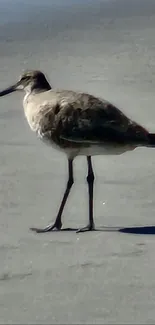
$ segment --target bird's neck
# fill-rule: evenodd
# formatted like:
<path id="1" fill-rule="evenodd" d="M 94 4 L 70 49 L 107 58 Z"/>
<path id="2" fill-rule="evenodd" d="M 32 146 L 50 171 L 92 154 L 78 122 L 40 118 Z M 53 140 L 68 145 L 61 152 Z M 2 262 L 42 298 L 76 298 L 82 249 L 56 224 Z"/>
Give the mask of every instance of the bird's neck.
<path id="1" fill-rule="evenodd" d="M 46 79 L 44 79 L 40 81 L 38 80 L 36 80 L 31 86 L 31 92 L 39 93 L 40 92 L 44 92 L 50 90 L 52 88 Z"/>
<path id="2" fill-rule="evenodd" d="M 45 79 L 43 80 L 41 81 L 43 82 L 36 81 L 32 84 L 27 85 L 24 90 L 25 90 L 26 96 L 29 96 L 31 94 L 39 93 L 47 91 L 51 89 L 52 89 L 52 88 L 46 79 Z"/>

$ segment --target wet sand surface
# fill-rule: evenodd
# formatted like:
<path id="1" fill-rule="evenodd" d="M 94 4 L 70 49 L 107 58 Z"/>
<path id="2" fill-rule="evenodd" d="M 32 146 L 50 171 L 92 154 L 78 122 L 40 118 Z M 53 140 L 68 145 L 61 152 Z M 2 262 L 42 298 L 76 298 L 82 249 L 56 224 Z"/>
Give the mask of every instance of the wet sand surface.
<path id="1" fill-rule="evenodd" d="M 67 179 L 67 160 L 63 154 L 42 144 L 29 129 L 23 113 L 22 104 L 22 94 L 13 94 L 0 99 L 0 227 L 1 231 L 0 242 L 0 324 L 13 324 L 150 324 L 155 324 L 155 227 L 155 150 L 143 148 L 118 156 L 93 157 L 93 163 L 96 176 L 95 191 L 95 220 L 97 228 L 101 227 L 102 231 L 80 234 L 73 232 L 57 232 L 46 234 L 35 234 L 29 231 L 29 226 L 43 226 L 54 220 Z M 14 82 L 23 70 L 29 68 L 40 69 L 46 73 L 53 86 L 84 91 L 106 98 L 118 106 L 130 117 L 147 127 L 152 133 L 155 129 L 155 2 L 150 0 L 65 1 L 13 1 L 6 0 L 0 2 L 0 90 Z M 86 162 L 83 156 L 75 161 L 75 176 L 76 182 L 64 213 L 64 226 L 79 227 L 86 224 L 88 216 L 86 174 Z M 117 230 L 124 227 L 147 226 L 153 227 L 137 230 L 137 234 L 122 233 Z M 148 229 L 152 234 L 146 234 Z"/>

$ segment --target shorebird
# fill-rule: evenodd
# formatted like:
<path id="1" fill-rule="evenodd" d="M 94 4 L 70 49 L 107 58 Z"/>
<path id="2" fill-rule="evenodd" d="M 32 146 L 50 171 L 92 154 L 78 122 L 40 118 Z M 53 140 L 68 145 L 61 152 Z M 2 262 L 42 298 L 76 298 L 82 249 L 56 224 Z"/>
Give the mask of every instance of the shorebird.
<path id="1" fill-rule="evenodd" d="M 23 105 L 26 118 L 31 129 L 44 141 L 48 143 L 52 146 L 62 151 L 67 155 L 68 163 L 68 180 L 64 194 L 54 223 L 51 224 L 44 228 L 29 228 L 37 232 L 48 232 L 54 230 L 61 230 L 62 226 L 61 219 L 64 207 L 70 192 L 72 186 L 74 182 L 73 167 L 73 160 L 79 155 L 83 155 L 87 157 L 88 171 L 87 179 L 89 198 L 89 222 L 87 226 L 79 229 L 78 232 L 90 231 L 95 229 L 93 214 L 93 195 L 94 175 L 91 156 L 98 155 L 120 155 L 127 151 L 131 151 L 140 146 L 149 147 L 155 147 L 155 134 L 149 132 L 142 126 L 129 118 L 119 109 L 109 102 L 89 94 L 70 90 L 53 89 L 50 85 L 45 76 L 41 71 L 29 70 L 31 71 L 25 71 L 14 85 L 0 92 L 0 97 L 18 90 L 25 90 L 25 95 Z"/>

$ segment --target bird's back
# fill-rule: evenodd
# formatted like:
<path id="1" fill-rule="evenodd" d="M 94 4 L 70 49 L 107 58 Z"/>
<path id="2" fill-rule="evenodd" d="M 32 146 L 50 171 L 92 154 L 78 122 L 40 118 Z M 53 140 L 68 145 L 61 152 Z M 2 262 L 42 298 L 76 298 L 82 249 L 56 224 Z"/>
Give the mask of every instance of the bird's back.
<path id="1" fill-rule="evenodd" d="M 98 98 L 89 94 L 66 90 L 56 89 L 52 89 L 45 92 L 33 93 L 27 97 L 24 103 L 25 114 L 32 129 L 40 133 L 57 140 L 59 139 L 59 144 L 63 142 L 63 139 L 80 145 L 81 142 L 90 143 L 101 142 L 116 143 L 123 144 L 129 142 L 143 142 L 147 141 L 147 131 L 142 127 L 127 117 L 117 108 L 112 104 L 107 101 Z"/>

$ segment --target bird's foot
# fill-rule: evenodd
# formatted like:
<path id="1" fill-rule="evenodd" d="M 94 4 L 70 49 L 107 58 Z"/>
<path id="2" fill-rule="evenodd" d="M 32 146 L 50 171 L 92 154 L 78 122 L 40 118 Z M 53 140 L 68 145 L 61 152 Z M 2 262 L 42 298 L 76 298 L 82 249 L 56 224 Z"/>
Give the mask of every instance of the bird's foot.
<path id="1" fill-rule="evenodd" d="M 90 224 L 86 226 L 77 230 L 76 233 L 84 232 L 89 231 L 94 231 L 95 229 L 95 225 L 94 224 Z"/>
<path id="2" fill-rule="evenodd" d="M 41 228 L 31 227 L 30 230 L 35 231 L 37 233 L 44 233 L 56 230 L 61 230 L 62 225 L 61 221 L 58 221 L 57 223 L 57 221 L 53 224 L 51 224 L 45 227 L 46 228 Z"/>
<path id="3" fill-rule="evenodd" d="M 76 231 L 76 233 L 84 232 L 89 231 L 93 231 L 95 230 L 95 226 L 94 224 L 90 225 L 88 225 L 85 227 L 78 229 L 78 230 L 74 228 L 67 228 L 61 229 L 62 225 L 62 223 L 57 221 L 53 224 L 51 224 L 47 226 L 44 228 L 31 227 L 30 230 L 31 230 L 37 233 L 44 233 L 52 231 Z"/>

